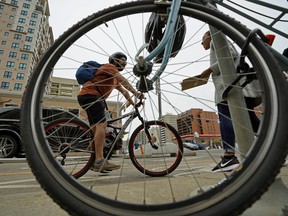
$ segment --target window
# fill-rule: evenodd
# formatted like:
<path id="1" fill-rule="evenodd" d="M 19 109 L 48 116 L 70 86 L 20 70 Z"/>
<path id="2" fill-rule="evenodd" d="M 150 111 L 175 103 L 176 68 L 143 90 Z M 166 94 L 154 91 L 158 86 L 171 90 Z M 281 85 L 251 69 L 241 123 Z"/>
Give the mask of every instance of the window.
<path id="1" fill-rule="evenodd" d="M 11 78 L 12 76 L 12 72 L 10 71 L 5 71 L 3 77 L 4 78 Z"/>
<path id="2" fill-rule="evenodd" d="M 9 82 L 2 82 L 1 85 L 1 89 L 8 89 L 9 87 Z"/>
<path id="3" fill-rule="evenodd" d="M 17 73 L 16 79 L 21 80 L 25 79 L 24 78 L 24 73 Z"/>
<path id="4" fill-rule="evenodd" d="M 4 5 L 0 5 L 0 9 L 3 10 L 4 9 Z"/>
<path id="5" fill-rule="evenodd" d="M 15 83 L 14 88 L 14 90 L 22 90 L 22 84 L 20 83 Z"/>
<path id="6" fill-rule="evenodd" d="M 34 26 L 36 26 L 36 21 L 30 20 L 29 25 Z"/>
<path id="7" fill-rule="evenodd" d="M 6 45 L 7 43 L 8 42 L 3 40 L 1 43 L 2 45 Z"/>
<path id="8" fill-rule="evenodd" d="M 26 21 L 26 19 L 24 18 L 19 18 L 18 21 L 18 23 L 25 23 Z"/>
<path id="9" fill-rule="evenodd" d="M 21 57 L 22 60 L 28 60 L 29 59 L 29 55 L 27 54 L 22 54 Z"/>
<path id="10" fill-rule="evenodd" d="M 16 29 L 17 31 L 22 32 L 24 31 L 24 27 L 22 26 L 17 26 Z"/>
<path id="11" fill-rule="evenodd" d="M 33 18 L 38 18 L 38 14 L 36 13 L 32 13 L 31 16 Z"/>
<path id="12" fill-rule="evenodd" d="M 23 8 L 25 8 L 29 9 L 30 8 L 30 4 L 23 3 Z"/>
<path id="13" fill-rule="evenodd" d="M 0 55 L 3 55 L 4 54 L 4 50 L 0 50 Z"/>
<path id="14" fill-rule="evenodd" d="M 19 43 L 15 43 L 13 42 L 11 46 L 11 48 L 18 49 L 19 47 Z"/>
<path id="15" fill-rule="evenodd" d="M 31 46 L 29 45 L 24 45 L 23 49 L 26 51 L 29 51 L 31 48 Z"/>
<path id="16" fill-rule="evenodd" d="M 25 63 L 20 63 L 19 65 L 19 69 L 25 70 L 27 68 L 27 64 Z"/>
<path id="17" fill-rule="evenodd" d="M 18 1 L 14 0 L 11 0 L 11 4 L 14 5 L 18 6 L 16 5 L 18 5 Z"/>
<path id="18" fill-rule="evenodd" d="M 6 66 L 8 68 L 13 68 L 15 66 L 15 62 L 11 61 L 7 61 Z"/>
<path id="19" fill-rule="evenodd" d="M 4 35 L 5 36 L 9 36 L 9 32 L 5 32 Z"/>
<path id="20" fill-rule="evenodd" d="M 21 40 L 21 35 L 19 34 L 15 34 L 14 37 L 15 40 Z"/>
<path id="21" fill-rule="evenodd" d="M 28 28 L 28 33 L 33 34 L 35 31 L 35 29 Z"/>
<path id="22" fill-rule="evenodd" d="M 9 17 L 10 20 L 13 20 L 14 18 L 13 14 L 12 16 L 11 14 Z"/>
<path id="23" fill-rule="evenodd" d="M 12 12 L 16 12 L 16 8 L 13 7 L 11 10 Z"/>
<path id="24" fill-rule="evenodd" d="M 32 42 L 33 38 L 29 36 L 26 36 L 25 41 L 28 42 Z"/>
<path id="25" fill-rule="evenodd" d="M 10 24 L 9 22 L 7 25 L 7 28 L 11 28 L 12 26 L 11 22 Z"/>
<path id="26" fill-rule="evenodd" d="M 27 16 L 28 14 L 28 12 L 24 10 L 21 10 L 21 11 L 20 15 Z"/>
<path id="27" fill-rule="evenodd" d="M 11 58 L 16 58 L 17 56 L 17 52 L 10 51 L 9 56 Z"/>

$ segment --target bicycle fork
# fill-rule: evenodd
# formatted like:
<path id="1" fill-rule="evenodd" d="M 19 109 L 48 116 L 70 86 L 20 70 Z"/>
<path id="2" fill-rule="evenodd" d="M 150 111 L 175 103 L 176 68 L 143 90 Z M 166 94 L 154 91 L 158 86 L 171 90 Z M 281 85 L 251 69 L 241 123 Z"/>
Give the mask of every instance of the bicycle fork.
<path id="1" fill-rule="evenodd" d="M 146 124 L 146 121 L 144 121 L 143 116 L 142 118 L 139 114 L 138 117 L 144 127 L 144 131 L 148 139 L 149 144 L 150 142 L 151 147 L 157 150 L 158 148 L 158 146 L 152 142 L 152 139 L 149 131 L 150 127 L 150 126 Z"/>

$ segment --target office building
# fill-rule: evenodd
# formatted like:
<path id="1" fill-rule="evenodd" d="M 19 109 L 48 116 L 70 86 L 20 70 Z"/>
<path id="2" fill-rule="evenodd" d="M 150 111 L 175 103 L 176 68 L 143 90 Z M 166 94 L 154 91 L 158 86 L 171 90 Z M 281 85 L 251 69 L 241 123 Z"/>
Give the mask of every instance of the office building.
<path id="1" fill-rule="evenodd" d="M 49 25 L 49 18 L 50 14 L 48 2 L 47 0 L 1 0 L 0 3 L 0 73 L 1 80 L 0 87 L 0 93 L 9 92 L 14 92 L 16 95 L 24 92 L 26 84 L 35 66 L 38 62 L 40 57 L 45 51 L 54 41 L 53 36 L 52 29 Z"/>

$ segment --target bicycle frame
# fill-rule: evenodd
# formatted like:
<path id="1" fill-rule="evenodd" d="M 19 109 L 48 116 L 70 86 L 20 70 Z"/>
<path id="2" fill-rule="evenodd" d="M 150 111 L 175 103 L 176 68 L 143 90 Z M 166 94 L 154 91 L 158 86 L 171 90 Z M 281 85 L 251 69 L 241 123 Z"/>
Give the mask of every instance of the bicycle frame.
<path id="1" fill-rule="evenodd" d="M 113 128 L 115 128 L 121 130 L 117 132 L 117 135 L 115 139 L 116 140 L 120 139 L 122 135 L 125 131 L 126 129 L 129 125 L 137 116 L 140 121 L 142 125 L 143 124 L 145 129 L 144 129 L 147 136 L 150 144 L 154 149 L 158 149 L 158 147 L 152 142 L 150 133 L 148 132 L 149 127 L 145 125 L 145 122 L 143 118 L 140 114 L 140 112 L 138 108 L 142 105 L 144 105 L 144 104 L 141 99 L 141 101 L 136 104 L 135 103 L 134 110 L 119 117 L 111 119 L 107 121 L 107 125 Z M 113 126 L 112 123 L 127 117 L 129 117 L 125 122 L 122 127 L 116 128 L 118 127 Z M 111 150 L 113 149 L 115 143 L 114 141 L 112 149 Z"/>

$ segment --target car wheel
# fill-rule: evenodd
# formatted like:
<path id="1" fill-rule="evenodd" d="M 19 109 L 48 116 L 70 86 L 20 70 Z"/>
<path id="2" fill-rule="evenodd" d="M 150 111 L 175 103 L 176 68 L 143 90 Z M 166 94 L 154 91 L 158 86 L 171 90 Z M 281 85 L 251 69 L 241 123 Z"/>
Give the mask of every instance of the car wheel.
<path id="1" fill-rule="evenodd" d="M 6 135 L 0 135 L 0 157 L 5 158 L 11 158 L 15 156 L 15 155 L 18 151 L 18 144 L 16 140 L 12 136 Z"/>

